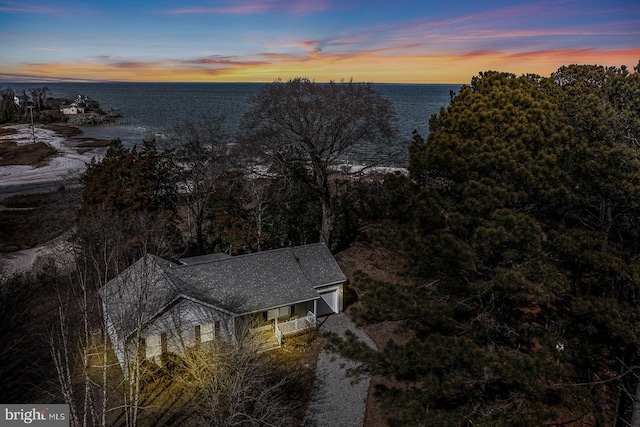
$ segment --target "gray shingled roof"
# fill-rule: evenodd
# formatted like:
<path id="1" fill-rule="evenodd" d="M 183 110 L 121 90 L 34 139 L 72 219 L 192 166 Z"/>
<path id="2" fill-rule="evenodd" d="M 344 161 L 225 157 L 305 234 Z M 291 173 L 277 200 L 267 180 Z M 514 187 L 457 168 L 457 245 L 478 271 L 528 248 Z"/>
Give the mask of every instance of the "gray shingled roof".
<path id="1" fill-rule="evenodd" d="M 238 256 L 199 264 L 175 267 L 169 270 L 169 275 L 177 280 L 189 295 L 199 300 L 238 314 L 245 314 L 318 298 L 318 294 L 304 274 L 289 248 Z"/>
<path id="2" fill-rule="evenodd" d="M 304 274 L 311 283 L 316 287 L 346 282 L 347 279 L 331 253 L 325 244 L 320 243 L 289 248 L 296 258 Z"/>
<path id="3" fill-rule="evenodd" d="M 121 336 L 126 337 L 136 329 L 135 315 L 138 303 L 145 297 L 143 319 L 149 321 L 180 296 L 192 298 L 237 315 L 248 314 L 290 304 L 318 299 L 319 295 L 313 288 L 344 282 L 346 278 L 325 244 L 313 244 L 292 248 L 286 248 L 232 257 L 216 255 L 184 259 L 186 265 L 176 265 L 156 256 L 150 255 L 138 261 L 100 290 L 108 314 Z"/>
<path id="4" fill-rule="evenodd" d="M 148 254 L 129 267 L 99 290 L 104 307 L 118 335 L 123 339 L 129 336 L 142 323 L 146 322 L 154 315 L 162 310 L 182 292 L 167 274 L 165 270 L 171 266 L 169 262 L 154 255 Z"/>
<path id="5" fill-rule="evenodd" d="M 180 258 L 180 263 L 183 265 L 190 265 L 219 260 L 231 258 L 231 255 L 224 253 L 213 253 L 215 254 L 210 254 L 185 258 Z"/>

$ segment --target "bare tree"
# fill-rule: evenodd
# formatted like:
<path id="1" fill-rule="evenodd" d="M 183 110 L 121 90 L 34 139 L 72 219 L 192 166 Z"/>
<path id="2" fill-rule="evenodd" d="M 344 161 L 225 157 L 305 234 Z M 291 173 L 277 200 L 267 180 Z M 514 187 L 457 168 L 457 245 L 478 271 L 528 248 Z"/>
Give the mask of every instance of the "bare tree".
<path id="1" fill-rule="evenodd" d="M 356 156 L 368 166 L 387 159 L 391 152 L 393 139 L 396 134 L 396 117 L 390 101 L 384 98 L 369 84 L 358 84 L 353 82 L 320 84 L 300 77 L 287 82 L 277 81 L 266 86 L 251 99 L 251 107 L 243 119 L 243 143 L 252 145 L 262 157 L 269 161 L 276 172 L 302 166 L 308 169 L 307 181 L 322 203 L 323 215 L 321 233 L 321 240 L 330 245 L 336 217 L 334 208 L 335 192 L 330 177 L 340 162 L 344 163 Z"/>
<path id="2" fill-rule="evenodd" d="M 38 112 L 42 111 L 46 105 L 46 98 L 49 90 L 47 86 L 39 88 L 29 89 L 31 96 L 32 101 L 34 102 L 37 108 Z"/>
<path id="3" fill-rule="evenodd" d="M 124 377 L 122 391 L 122 405 L 126 425 L 133 427 L 139 425 L 143 399 L 143 382 L 149 371 L 149 365 L 142 363 L 143 329 L 151 313 L 157 311 L 158 297 L 157 299 L 158 285 L 156 258 L 149 255 L 155 252 L 162 257 L 170 247 L 167 242 L 163 227 L 158 227 L 156 215 L 139 212 L 127 227 L 130 234 L 125 240 L 126 247 L 135 241 L 136 250 L 128 256 L 121 256 L 120 261 L 130 265 L 131 260 L 138 258 L 136 262 L 126 268 L 118 268 L 115 280 L 119 280 L 119 286 L 106 286 L 109 281 L 102 286 L 100 292 L 103 313 L 102 317 L 105 339 L 110 338 L 122 365 Z"/>
<path id="4" fill-rule="evenodd" d="M 246 331 L 238 331 L 235 341 L 222 340 L 218 339 L 186 350 L 183 359 L 183 368 L 172 377 L 173 393 L 182 396 L 187 403 L 182 409 L 195 425 L 221 426 L 279 426 L 291 424 L 293 403 L 286 395 L 287 379 L 277 375 L 269 359 L 257 353 L 257 344 Z"/>
<path id="5" fill-rule="evenodd" d="M 109 334 L 111 325 L 103 314 L 102 307 L 106 304 L 120 304 L 124 309 L 132 309 L 138 338 L 142 329 L 143 315 L 151 298 L 152 268 L 143 262 L 136 274 L 137 281 L 129 283 L 130 294 L 111 295 L 98 292 L 114 277 L 121 273 L 134 259 L 151 251 L 160 251 L 169 247 L 165 240 L 163 223 L 157 221 L 157 216 L 140 212 L 134 216 L 122 215 L 107 209 L 93 209 L 90 216 L 81 217 L 71 240 L 66 246 L 55 251 L 61 258 L 58 263 L 70 267 L 65 281 L 59 285 L 56 294 L 58 298 L 58 321 L 49 326 L 47 336 L 62 396 L 70 408 L 71 426 L 108 426 L 117 414 L 123 414 L 126 426 L 137 426 L 142 392 L 141 382 L 146 373 L 137 356 L 139 340 L 132 339 L 133 346 L 125 349 L 127 357 L 131 357 L 123 367 L 128 375 L 117 375 L 118 363 L 113 360 L 113 350 Z M 132 299 L 134 304 L 124 305 Z"/>
<path id="6" fill-rule="evenodd" d="M 182 187 L 180 193 L 192 218 L 195 230 L 196 246 L 201 254 L 204 249 L 204 236 L 203 225 L 208 212 L 210 196 L 213 191 L 223 186 L 224 177 L 232 163 L 231 156 L 231 147 L 228 142 L 229 138 L 224 129 L 224 118 L 216 118 L 211 120 L 202 119 L 198 122 L 183 124 L 176 129 L 174 139 L 177 146 L 176 151 L 179 179 Z"/>

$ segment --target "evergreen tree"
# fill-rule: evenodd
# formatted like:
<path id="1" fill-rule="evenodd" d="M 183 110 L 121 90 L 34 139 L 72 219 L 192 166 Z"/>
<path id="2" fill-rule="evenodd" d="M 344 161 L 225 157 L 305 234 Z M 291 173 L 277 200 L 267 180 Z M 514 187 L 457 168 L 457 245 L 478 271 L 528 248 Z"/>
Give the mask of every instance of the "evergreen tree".
<path id="1" fill-rule="evenodd" d="M 120 140 L 116 139 L 111 144 L 102 161 L 98 162 L 94 158 L 87 166 L 86 170 L 81 179 L 84 186 L 82 200 L 82 211 L 86 212 L 92 208 L 101 206 L 121 212 L 146 210 L 156 212 L 165 209 L 173 209 L 175 200 L 175 184 L 174 173 L 175 169 L 168 153 L 161 153 L 157 148 L 154 140 L 144 141 L 141 151 L 135 146 L 131 149 L 125 148 Z"/>
<path id="2" fill-rule="evenodd" d="M 376 352 L 351 341 L 332 340 L 334 347 L 361 362 L 360 369 L 393 377 L 400 387 L 381 390 L 381 399 L 388 406 L 392 425 L 538 425 L 551 421 L 564 423 L 577 420 L 595 425 L 621 424 L 640 418 L 634 399 L 640 390 L 637 379 L 638 339 L 635 326 L 640 313 L 635 299 L 640 279 L 638 272 L 639 189 L 638 136 L 640 78 L 624 68 L 573 66 L 561 68 L 549 78 L 494 72 L 480 73 L 452 99 L 450 106 L 431 118 L 428 140 L 416 134 L 410 149 L 410 178 L 392 178 L 387 183 L 399 234 L 385 234 L 401 250 L 416 284 L 411 287 L 401 287 L 360 276 L 354 285 L 361 295 L 361 306 L 355 313 L 360 322 L 398 321 L 398 339 Z"/>

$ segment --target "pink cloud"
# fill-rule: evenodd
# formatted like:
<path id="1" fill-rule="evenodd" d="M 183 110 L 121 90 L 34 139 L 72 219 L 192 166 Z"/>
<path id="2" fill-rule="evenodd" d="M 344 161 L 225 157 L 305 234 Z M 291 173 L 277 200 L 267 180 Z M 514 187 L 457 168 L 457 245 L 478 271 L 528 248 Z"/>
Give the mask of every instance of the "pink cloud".
<path id="1" fill-rule="evenodd" d="M 250 57 L 246 58 L 238 56 L 211 56 L 213 57 L 200 58 L 178 61 L 182 64 L 187 65 L 214 67 L 224 67 L 247 66 L 256 66 L 268 64 L 268 61 L 251 59 Z"/>
<path id="2" fill-rule="evenodd" d="M 294 14 L 307 14 L 316 12 L 320 12 L 328 9 L 329 7 L 326 1 L 320 0 L 296 0 L 298 1 L 293 1 L 289 8 Z"/>
<path id="3" fill-rule="evenodd" d="M 0 1 L 0 12 L 16 13 L 37 14 L 59 14 L 63 12 L 62 9 L 31 4 L 27 2 L 4 1 Z"/>
<path id="4" fill-rule="evenodd" d="M 217 7 L 187 7 L 176 9 L 172 9 L 164 12 L 168 14 L 205 14 L 236 15 L 259 14 L 275 11 L 282 11 L 289 12 L 293 14 L 307 14 L 322 11 L 328 9 L 328 3 L 324 0 L 245 0 L 245 1 L 227 6 Z"/>
<path id="5" fill-rule="evenodd" d="M 274 7 L 269 3 L 274 3 L 269 1 L 259 1 L 257 2 L 244 4 L 235 6 L 207 8 L 190 8 L 174 9 L 166 12 L 170 14 L 209 14 L 232 15 L 258 14 L 270 11 Z"/>

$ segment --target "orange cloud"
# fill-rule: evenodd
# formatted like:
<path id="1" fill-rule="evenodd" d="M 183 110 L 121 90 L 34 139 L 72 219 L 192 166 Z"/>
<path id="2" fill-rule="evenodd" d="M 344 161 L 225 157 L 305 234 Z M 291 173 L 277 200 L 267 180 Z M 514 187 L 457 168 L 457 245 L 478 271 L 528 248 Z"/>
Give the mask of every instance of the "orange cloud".
<path id="1" fill-rule="evenodd" d="M 300 48 L 297 53 L 270 52 L 248 55 L 214 55 L 185 59 L 166 59 L 154 61 L 134 61 L 116 56 L 102 56 L 79 62 L 68 62 L 30 63 L 4 71 L 0 78 L 7 80 L 29 79 L 33 81 L 69 80 L 98 81 L 160 81 L 175 82 L 182 81 L 205 82 L 210 81 L 239 82 L 252 81 L 263 82 L 296 77 L 308 77 L 317 81 L 348 79 L 385 83 L 466 83 L 479 72 L 489 70 L 505 71 L 517 74 L 531 73 L 547 76 L 563 65 L 576 64 L 626 65 L 630 68 L 634 67 L 640 58 L 640 48 L 616 49 L 535 49 L 519 52 L 497 49 L 470 50 L 458 52 L 454 49 L 447 51 L 418 49 L 413 45 L 377 48 L 365 51 L 337 50 L 325 50 L 326 41 L 309 40 L 290 44 Z"/>

